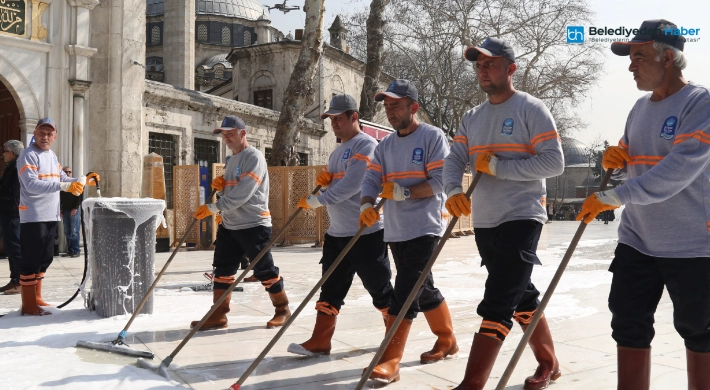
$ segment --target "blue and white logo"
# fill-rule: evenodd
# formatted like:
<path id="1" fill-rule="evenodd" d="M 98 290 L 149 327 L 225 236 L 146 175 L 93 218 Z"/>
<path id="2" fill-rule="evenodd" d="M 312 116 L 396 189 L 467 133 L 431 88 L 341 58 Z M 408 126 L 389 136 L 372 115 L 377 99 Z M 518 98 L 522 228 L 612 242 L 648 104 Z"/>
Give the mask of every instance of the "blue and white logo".
<path id="1" fill-rule="evenodd" d="M 392 82 L 388 88 L 387 91 L 388 92 L 393 91 L 396 86 L 396 80 Z"/>
<path id="2" fill-rule="evenodd" d="M 675 136 L 677 125 L 677 119 L 674 115 L 666 119 L 662 128 L 660 135 L 663 139 L 669 140 L 673 139 Z"/>
<path id="3" fill-rule="evenodd" d="M 508 118 L 504 120 L 502 128 L 501 135 L 508 137 L 512 136 L 513 132 L 514 125 L 514 121 L 512 118 Z"/>
<path id="4" fill-rule="evenodd" d="M 412 159 L 412 163 L 419 165 L 423 164 L 423 149 L 421 148 L 415 148 L 413 152 Z"/>
<path id="5" fill-rule="evenodd" d="M 584 26 L 566 26 L 566 38 L 568 44 L 583 44 L 585 39 Z"/>
<path id="6" fill-rule="evenodd" d="M 349 148 L 345 150 L 342 157 L 342 161 L 345 162 L 350 158 L 351 150 L 350 148 Z"/>
<path id="7" fill-rule="evenodd" d="M 235 174 L 238 181 L 239 180 L 241 176 L 242 171 L 241 166 L 237 166 L 235 170 Z"/>

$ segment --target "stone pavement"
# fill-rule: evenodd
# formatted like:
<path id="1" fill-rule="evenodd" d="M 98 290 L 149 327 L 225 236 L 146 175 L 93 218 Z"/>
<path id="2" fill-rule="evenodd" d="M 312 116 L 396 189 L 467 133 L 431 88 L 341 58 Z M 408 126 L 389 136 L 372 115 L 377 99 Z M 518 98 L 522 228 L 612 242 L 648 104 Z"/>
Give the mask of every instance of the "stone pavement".
<path id="1" fill-rule="evenodd" d="M 607 302 L 611 274 L 607 272 L 616 242 L 616 221 L 606 225 L 596 221 L 589 225 L 576 252 L 546 311 L 548 317 L 563 375 L 550 389 L 616 389 L 616 366 L 615 343 L 611 338 L 610 319 Z M 297 357 L 285 351 L 289 343 L 306 341 L 309 337 L 315 320 L 314 298 L 245 383 L 244 389 L 354 389 L 364 366 L 368 365 L 384 336 L 384 325 L 357 276 L 337 322 L 331 355 L 313 358 Z M 424 366 L 419 363 L 419 354 L 431 348 L 435 340 L 422 314 L 414 322 L 402 363 L 401 381 L 388 385 L 387 389 L 449 389 L 457 385 L 463 376 L 473 335 L 482 320 L 476 313 L 476 307 L 482 297 L 486 273 L 481 267 L 473 236 L 449 240 L 434 268 L 435 285 L 440 288 L 450 307 L 460 350 L 457 355 L 438 363 Z M 225 389 L 236 381 L 278 331 L 265 329 L 265 323 L 274 313 L 268 298 L 258 283 L 244 284 L 244 292 L 233 292 L 228 329 L 198 333 L 175 358 L 170 372 L 174 380 L 194 389 Z M 685 349 L 672 324 L 672 304 L 665 293 L 656 314 L 656 336 L 653 342 L 652 389 L 686 389 Z M 320 277 L 320 250 L 306 244 L 274 249 L 274 258 L 284 277 L 293 312 Z M 556 221 L 545 225 L 538 250 L 543 266 L 534 268 L 533 281 L 542 292 L 546 289 L 578 225 L 574 222 Z M 180 252 L 161 281 L 160 287 L 168 290 L 206 282 L 201 274 L 210 268 L 212 251 Z M 84 259 L 57 258 L 45 283 L 46 298 L 59 303 L 73 293 L 72 283 L 80 281 Z M 151 349 L 157 356 L 156 365 L 173 350 L 189 331 L 187 323 L 182 327 L 137 333 L 127 339 L 135 347 Z M 502 347 L 486 389 L 495 387 L 522 335 L 520 328 L 516 325 Z M 523 355 L 506 389 L 521 389 L 524 378 L 534 372 L 537 364 L 528 347 Z M 0 296 L 0 315 L 19 306 L 19 296 Z M 115 364 L 135 364 L 135 359 L 106 354 L 105 362 Z M 210 307 L 194 307 L 194 319 L 199 319 Z M 157 254 L 157 270 L 168 259 L 169 253 Z M 381 384 L 368 382 L 369 388 L 383 388 Z M 7 260 L 0 260 L 0 269 L 7 267 Z M 211 291 L 194 294 L 211 295 Z"/>

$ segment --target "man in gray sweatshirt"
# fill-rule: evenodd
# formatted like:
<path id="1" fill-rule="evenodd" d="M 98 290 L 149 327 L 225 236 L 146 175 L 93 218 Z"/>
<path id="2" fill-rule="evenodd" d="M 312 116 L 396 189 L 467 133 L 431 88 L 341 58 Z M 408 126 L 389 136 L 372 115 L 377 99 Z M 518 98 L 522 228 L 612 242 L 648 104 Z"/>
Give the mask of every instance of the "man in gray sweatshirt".
<path id="1" fill-rule="evenodd" d="M 480 87 L 488 96 L 488 100 L 464 114 L 449 155 L 445 160 L 444 183 L 448 198 L 446 206 L 450 213 L 458 217 L 470 214 L 471 206 L 462 191 L 462 176 L 467 164 L 483 174 L 473 194 L 473 220 L 476 243 L 483 263 L 488 272 L 483 299 L 476 310 L 483 319 L 479 332 L 475 334 L 464 378 L 458 389 L 483 389 L 502 344 L 513 325 L 513 318 L 525 330 L 539 304 L 539 293 L 531 281 L 533 266 L 541 264 L 536 254 L 537 245 L 543 225 L 547 219 L 545 178 L 560 175 L 564 168 L 563 154 L 553 117 L 542 101 L 527 94 L 514 90 L 513 75 L 516 70 L 515 55 L 511 46 L 499 38 L 488 38 L 478 47 L 469 47 L 465 53 L 466 59 L 475 62 Z M 528 390 L 545 388 L 561 375 L 551 335 L 546 321 L 543 316 L 530 339 L 529 344 L 539 364 L 535 374 L 525 380 L 524 389 Z"/>
<path id="2" fill-rule="evenodd" d="M 242 119 L 236 116 L 227 116 L 213 133 L 222 135 L 226 145 L 234 154 L 227 159 L 224 176 L 213 179 L 212 188 L 217 190 L 219 198 L 217 202 L 200 206 L 194 216 L 198 219 L 221 213 L 222 221 L 218 227 L 213 263 L 214 269 L 214 277 L 213 302 L 217 301 L 235 280 L 235 276 L 244 255 L 251 259 L 255 258 L 270 240 L 272 231 L 271 216 L 268 208 L 269 186 L 269 177 L 265 159 L 261 152 L 249 144 L 246 137 L 246 125 Z M 267 328 L 282 326 L 291 317 L 283 280 L 269 250 L 254 268 L 254 275 L 261 283 L 267 291 L 275 309 L 275 315 L 267 324 Z M 227 326 L 227 315 L 231 297 L 231 293 L 199 330 L 223 328 Z M 192 321 L 192 328 L 200 321 Z"/>
<path id="3" fill-rule="evenodd" d="M 710 259 L 710 89 L 685 80 L 682 71 L 687 65 L 683 36 L 673 34 L 679 28 L 668 20 L 644 20 L 637 35 L 629 42 L 616 42 L 611 45 L 612 53 L 621 56 L 629 56 L 631 72 L 639 90 L 651 92 L 638 100 L 630 112 L 619 146 L 608 147 L 602 162 L 604 169 L 615 169 L 615 177 L 627 181 L 614 189 L 596 193 L 587 198 L 578 217 L 588 224 L 598 213 L 625 205 L 618 231 L 618 244 L 610 269 L 613 274 L 608 306 L 612 314 L 612 337 L 617 343 L 618 389 L 648 389 L 650 384 L 651 342 L 654 336 L 654 314 L 665 287 L 673 303 L 675 328 L 686 344 L 688 389 L 710 389 Z"/>

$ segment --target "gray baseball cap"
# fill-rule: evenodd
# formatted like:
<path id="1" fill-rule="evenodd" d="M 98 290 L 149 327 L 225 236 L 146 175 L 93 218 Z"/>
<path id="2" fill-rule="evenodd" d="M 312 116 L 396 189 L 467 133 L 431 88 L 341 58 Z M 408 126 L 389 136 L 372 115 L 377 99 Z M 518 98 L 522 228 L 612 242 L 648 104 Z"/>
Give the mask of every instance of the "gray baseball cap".
<path id="1" fill-rule="evenodd" d="M 377 101 L 383 101 L 386 95 L 393 98 L 400 99 L 406 97 L 410 98 L 416 102 L 418 101 L 418 92 L 415 86 L 411 81 L 403 79 L 395 79 L 389 86 L 385 92 L 379 92 L 375 95 L 374 100 Z"/>
<path id="2" fill-rule="evenodd" d="M 344 112 L 349 111 L 358 111 L 358 106 L 355 100 L 352 96 L 345 94 L 339 94 L 334 96 L 331 100 L 328 110 L 320 115 L 321 119 L 324 119 L 332 115 L 338 115 Z"/>
<path id="3" fill-rule="evenodd" d="M 611 51 L 618 56 L 628 56 L 630 53 L 631 45 L 645 44 L 655 42 L 665 43 L 682 51 L 684 50 L 684 44 L 687 40 L 681 35 L 666 34 L 666 29 L 674 30 L 678 28 L 674 23 L 663 19 L 657 19 L 655 20 L 647 20 L 643 22 L 637 33 L 631 41 L 623 42 L 613 42 L 611 45 Z"/>
<path id="4" fill-rule="evenodd" d="M 213 130 L 213 134 L 220 134 L 224 130 L 228 131 L 234 129 L 246 129 L 246 125 L 244 121 L 240 118 L 236 116 L 226 116 L 223 120 L 220 127 Z"/>
<path id="5" fill-rule="evenodd" d="M 483 54 L 490 57 L 501 57 L 506 58 L 515 63 L 515 55 L 511 46 L 505 41 L 499 38 L 489 37 L 479 46 L 471 46 L 467 48 L 464 54 L 465 59 L 472 61 L 476 61 L 479 53 Z"/>

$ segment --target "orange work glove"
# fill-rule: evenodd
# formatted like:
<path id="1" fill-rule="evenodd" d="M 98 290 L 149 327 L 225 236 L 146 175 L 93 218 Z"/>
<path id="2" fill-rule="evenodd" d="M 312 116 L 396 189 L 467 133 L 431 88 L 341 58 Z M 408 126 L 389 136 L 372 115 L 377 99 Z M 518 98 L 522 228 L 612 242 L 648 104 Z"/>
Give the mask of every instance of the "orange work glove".
<path id="1" fill-rule="evenodd" d="M 310 194 L 306 195 L 304 195 L 300 200 L 298 204 L 298 207 L 304 209 L 314 209 L 322 206 L 322 205 L 319 201 L 316 195 Z"/>
<path id="2" fill-rule="evenodd" d="M 475 166 L 476 171 L 485 173 L 495 177 L 496 174 L 496 167 L 498 159 L 495 155 L 489 152 L 484 152 L 477 155 Z"/>
<path id="3" fill-rule="evenodd" d="M 223 219 L 221 215 L 222 214 L 220 214 L 215 217 L 215 222 L 218 224 L 222 224 Z"/>
<path id="4" fill-rule="evenodd" d="M 222 192 L 224 190 L 225 184 L 225 180 L 223 176 L 219 176 L 213 180 L 210 187 L 218 192 Z"/>
<path id="5" fill-rule="evenodd" d="M 81 181 L 78 181 L 74 182 L 61 182 L 60 185 L 60 189 L 63 191 L 72 193 L 75 196 L 79 196 L 83 193 L 84 189 L 84 185 Z"/>
<path id="6" fill-rule="evenodd" d="M 94 172 L 89 172 L 86 176 L 86 185 L 92 186 L 96 186 L 97 185 L 95 184 L 101 180 L 100 175 Z"/>
<path id="7" fill-rule="evenodd" d="M 398 184 L 394 182 L 384 182 L 383 185 L 382 194 L 380 195 L 382 198 L 389 199 L 397 201 L 401 201 L 405 200 L 409 198 L 409 190 L 405 187 L 403 187 Z"/>
<path id="8" fill-rule="evenodd" d="M 589 196 L 584 202 L 581 210 L 576 219 L 577 221 L 582 220 L 587 224 L 595 219 L 598 214 L 603 211 L 612 210 L 618 208 L 622 205 L 618 195 L 612 190 L 603 191 L 597 192 Z"/>
<path id="9" fill-rule="evenodd" d="M 364 203 L 360 208 L 361 212 L 359 219 L 359 225 L 361 228 L 364 224 L 368 227 L 373 226 L 376 222 L 380 220 L 379 213 L 374 209 L 372 204 L 368 203 Z"/>
<path id="10" fill-rule="evenodd" d="M 628 150 L 618 146 L 609 146 L 605 151 L 603 155 L 602 162 L 602 166 L 604 170 L 613 169 L 620 169 L 624 168 L 625 164 L 631 160 Z"/>
<path id="11" fill-rule="evenodd" d="M 316 179 L 316 184 L 322 187 L 326 186 L 332 181 L 333 177 L 333 173 L 328 172 L 326 169 L 323 169 L 318 175 Z"/>
<path id="12" fill-rule="evenodd" d="M 446 208 L 450 214 L 455 216 L 459 218 L 463 215 L 467 216 L 471 214 L 471 204 L 470 200 L 466 198 L 465 194 L 463 192 L 461 187 L 456 187 L 447 194 L 448 198 L 445 204 Z"/>
<path id="13" fill-rule="evenodd" d="M 215 204 L 204 204 L 199 207 L 195 213 L 194 216 L 196 219 L 200 220 L 212 215 L 219 213 L 219 208 L 218 210 Z"/>

